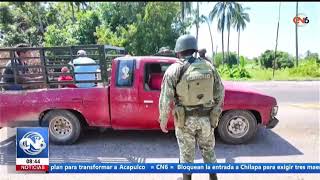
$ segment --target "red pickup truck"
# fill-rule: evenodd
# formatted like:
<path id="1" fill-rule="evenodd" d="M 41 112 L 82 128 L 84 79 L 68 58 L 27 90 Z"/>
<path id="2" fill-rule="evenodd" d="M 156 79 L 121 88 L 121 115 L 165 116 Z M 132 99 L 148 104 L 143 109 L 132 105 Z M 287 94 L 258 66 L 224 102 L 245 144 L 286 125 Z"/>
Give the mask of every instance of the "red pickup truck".
<path id="1" fill-rule="evenodd" d="M 161 87 L 162 76 L 169 65 L 175 62 L 176 58 L 155 56 L 126 56 L 117 58 L 112 61 L 109 83 L 107 86 L 98 85 L 97 87 L 89 88 L 77 88 L 43 89 L 16 91 L 2 91 L 0 94 L 0 120 L 1 126 L 18 126 L 21 124 L 25 126 L 27 122 L 33 122 L 39 126 L 45 126 L 49 127 L 50 140 L 55 143 L 60 144 L 72 144 L 77 140 L 84 127 L 103 127 L 115 129 L 129 130 L 159 130 L 158 116 L 159 118 L 158 103 Z M 276 116 L 278 108 L 276 98 L 245 88 L 239 86 L 235 83 L 224 82 L 225 90 L 225 95 L 223 112 L 220 118 L 218 129 L 218 133 L 224 142 L 234 144 L 238 144 L 245 143 L 255 135 L 259 123 L 267 128 L 272 128 L 276 126 L 278 122 Z M 174 129 L 173 116 L 171 116 L 168 125 L 168 129 Z"/>

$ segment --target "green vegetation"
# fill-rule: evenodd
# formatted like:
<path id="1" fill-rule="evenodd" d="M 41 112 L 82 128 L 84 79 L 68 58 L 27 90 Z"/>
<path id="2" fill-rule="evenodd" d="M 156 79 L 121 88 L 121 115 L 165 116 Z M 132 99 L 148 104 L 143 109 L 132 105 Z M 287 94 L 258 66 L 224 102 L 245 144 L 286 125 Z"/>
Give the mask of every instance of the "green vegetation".
<path id="1" fill-rule="evenodd" d="M 218 71 L 224 80 L 251 80 L 255 81 L 264 80 L 320 80 L 320 60 L 317 54 L 313 53 L 311 57 L 307 55 L 304 59 L 300 59 L 299 62 L 300 62 L 298 67 L 286 66 L 289 64 L 293 63 L 294 59 L 287 56 L 287 53 L 281 52 L 282 56 L 279 56 L 280 60 L 282 57 L 284 60 L 279 63 L 278 67 L 275 71 L 275 75 L 273 79 L 273 71 L 272 66 L 265 68 L 264 60 L 265 56 L 262 55 L 254 60 L 249 60 L 241 56 L 240 59 L 240 66 L 234 65 L 231 66 L 227 65 L 218 65 Z M 221 55 L 220 53 L 214 58 L 219 60 Z M 285 59 L 284 57 L 289 57 L 289 60 Z M 263 53 L 264 55 L 269 53 Z"/>
<path id="2" fill-rule="evenodd" d="M 206 23 L 210 34 L 212 52 L 214 41 L 221 41 L 222 52 L 214 55 L 213 62 L 224 79 L 243 80 L 295 80 L 320 79 L 319 65 L 320 63 L 319 54 L 308 51 L 305 58 L 299 60 L 299 66 L 294 66 L 294 58 L 286 52 L 279 51 L 267 50 L 258 57 L 251 60 L 241 56 L 239 51 L 240 43 L 240 32 L 245 30 L 246 24 L 250 22 L 249 9 L 236 2 L 217 2 L 209 14 L 200 14 L 199 9 L 200 2 L 194 3 L 194 8 L 191 2 L 0 2 L 0 47 L 10 47 L 20 43 L 28 43 L 34 46 L 54 46 L 100 44 L 106 44 L 124 47 L 132 55 L 145 55 L 156 54 L 162 46 L 174 49 L 176 39 L 181 35 L 188 33 L 192 25 L 196 25 L 196 37 L 198 38 L 199 23 Z M 238 46 L 237 53 L 228 51 L 230 42 L 237 39 L 229 39 L 231 30 L 237 31 L 238 36 L 237 40 Z M 211 27 L 215 27 L 223 34 L 220 40 L 215 38 L 211 31 Z M 225 51 L 224 32 L 227 32 L 226 54 Z M 217 24 L 213 24 L 213 19 L 217 19 Z M 273 67 L 275 67 L 275 76 L 273 77 Z M 175 56 L 169 51 L 170 56 Z"/>
<path id="3" fill-rule="evenodd" d="M 181 6 L 179 2 L 0 2 L 0 46 L 6 47 L 15 45 L 19 43 L 28 43 L 34 46 L 53 46 L 74 45 L 97 44 L 107 44 L 124 47 L 133 55 L 147 55 L 156 53 L 162 46 L 168 46 L 174 49 L 175 41 L 181 34 L 186 33 L 191 24 L 191 19 L 181 21 Z"/>

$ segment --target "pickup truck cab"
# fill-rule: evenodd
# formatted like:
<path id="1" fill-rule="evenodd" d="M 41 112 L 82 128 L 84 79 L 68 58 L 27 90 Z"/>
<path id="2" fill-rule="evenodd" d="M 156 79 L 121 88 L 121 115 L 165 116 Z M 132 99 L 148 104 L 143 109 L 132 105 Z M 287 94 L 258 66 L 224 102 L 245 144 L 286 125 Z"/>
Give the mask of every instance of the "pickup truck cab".
<path id="1" fill-rule="evenodd" d="M 108 85 L 104 85 L 98 84 L 98 87 L 86 88 L 60 88 L 52 89 L 48 88 L 32 90 L 12 91 L 2 91 L 0 94 L 0 120 L 1 126 L 25 126 L 31 122 L 37 126 L 45 126 L 49 128 L 50 141 L 59 144 L 71 144 L 75 142 L 84 128 L 89 127 L 100 127 L 125 130 L 160 130 L 158 121 L 159 113 L 158 104 L 161 88 L 161 83 L 163 75 L 168 67 L 177 60 L 176 58 L 155 56 L 126 56 L 116 58 L 112 60 L 110 76 Z M 238 144 L 247 142 L 256 134 L 258 124 L 268 128 L 274 128 L 278 122 L 276 117 L 278 106 L 275 98 L 237 85 L 237 83 L 223 82 L 225 87 L 225 95 L 223 111 L 218 126 L 218 132 L 222 140 L 227 143 Z M 173 117 L 171 114 L 168 124 L 168 129 L 174 130 L 174 124 Z"/>

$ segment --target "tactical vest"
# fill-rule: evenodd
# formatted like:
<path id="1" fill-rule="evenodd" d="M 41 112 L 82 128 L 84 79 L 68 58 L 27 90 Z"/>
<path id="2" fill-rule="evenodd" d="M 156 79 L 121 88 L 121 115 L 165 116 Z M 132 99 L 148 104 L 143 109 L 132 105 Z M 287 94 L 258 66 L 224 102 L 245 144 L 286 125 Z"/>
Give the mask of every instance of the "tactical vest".
<path id="1" fill-rule="evenodd" d="M 190 63 L 190 58 L 189 61 L 190 64 L 182 75 L 180 75 L 181 79 L 177 82 L 176 91 L 178 102 L 184 106 L 196 106 L 205 104 L 213 102 L 213 93 L 214 81 L 213 70 L 211 66 L 205 60 L 201 59 L 197 59 Z M 190 57 L 194 59 L 194 57 Z M 183 65 L 186 66 L 186 64 Z"/>

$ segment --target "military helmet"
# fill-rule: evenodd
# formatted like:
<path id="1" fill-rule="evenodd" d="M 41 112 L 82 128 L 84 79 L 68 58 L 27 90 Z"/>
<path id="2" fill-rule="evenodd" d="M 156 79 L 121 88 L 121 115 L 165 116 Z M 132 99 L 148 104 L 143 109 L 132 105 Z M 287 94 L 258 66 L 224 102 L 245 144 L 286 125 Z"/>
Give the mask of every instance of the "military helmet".
<path id="1" fill-rule="evenodd" d="M 176 42 L 175 49 L 175 51 L 176 53 L 191 49 L 193 49 L 197 51 L 198 49 L 197 41 L 195 37 L 191 35 L 187 34 L 189 35 L 183 35 L 178 38 Z"/>

